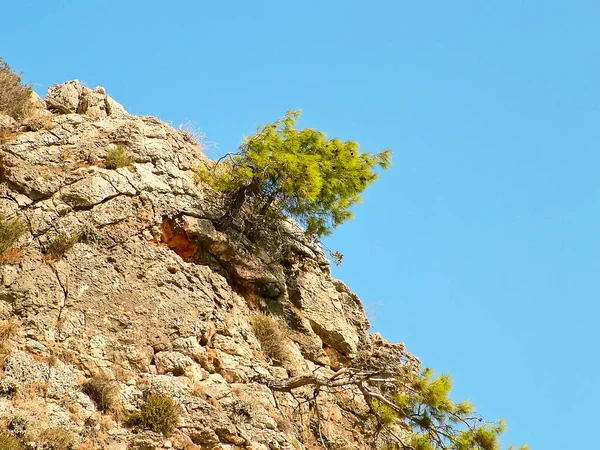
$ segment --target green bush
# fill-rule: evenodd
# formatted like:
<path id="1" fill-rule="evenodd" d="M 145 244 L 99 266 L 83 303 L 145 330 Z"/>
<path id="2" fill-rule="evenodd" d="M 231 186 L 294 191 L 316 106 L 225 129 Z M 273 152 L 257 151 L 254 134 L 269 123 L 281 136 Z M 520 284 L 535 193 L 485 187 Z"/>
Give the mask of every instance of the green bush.
<path id="1" fill-rule="evenodd" d="M 180 419 L 180 409 L 176 402 L 170 397 L 161 394 L 151 393 L 146 399 L 139 412 L 132 413 L 127 421 L 131 425 L 138 426 L 144 428 L 148 428 L 155 432 L 159 432 L 166 436 L 172 433 Z"/>
<path id="2" fill-rule="evenodd" d="M 108 169 L 116 169 L 127 166 L 133 163 L 134 161 L 133 157 L 130 156 L 125 145 L 120 144 L 115 147 L 107 151 L 105 162 L 105 167 Z"/>
<path id="3" fill-rule="evenodd" d="M 275 361 L 284 362 L 289 359 L 289 352 L 287 348 L 288 336 L 288 330 L 283 323 L 271 316 L 262 313 L 258 313 L 251 316 L 250 320 L 252 328 L 261 346 L 262 351 L 268 356 Z"/>
<path id="4" fill-rule="evenodd" d="M 21 79 L 21 75 L 14 73 L 11 69 L 9 65 L 0 58 L 0 113 L 8 115 L 17 120 L 19 120 L 27 116 L 31 110 L 31 96 L 32 90 L 30 85 L 24 85 Z"/>
<path id="5" fill-rule="evenodd" d="M 26 229 L 25 225 L 19 218 L 8 219 L 2 214 L 0 214 L 0 255 L 4 254 L 13 247 L 17 240 L 22 236 Z"/>
<path id="6" fill-rule="evenodd" d="M 5 433 L 0 433 L 0 450 L 24 450 L 24 447 L 19 440 L 9 434 Z"/>

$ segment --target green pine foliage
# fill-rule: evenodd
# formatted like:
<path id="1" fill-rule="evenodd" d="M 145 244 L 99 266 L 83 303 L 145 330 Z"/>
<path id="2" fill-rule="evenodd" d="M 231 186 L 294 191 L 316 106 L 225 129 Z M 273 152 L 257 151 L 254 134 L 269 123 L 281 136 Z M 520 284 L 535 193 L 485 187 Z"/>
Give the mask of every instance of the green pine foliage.
<path id="1" fill-rule="evenodd" d="M 391 449 L 436 450 L 440 449 L 451 450 L 500 450 L 499 436 L 505 431 L 505 421 L 487 422 L 476 414 L 473 405 L 469 402 L 456 403 L 449 398 L 452 387 L 452 380 L 448 375 L 434 376 L 433 370 L 427 369 L 419 376 L 412 374 L 403 375 L 392 389 L 383 396 L 379 394 L 369 399 L 377 420 L 379 433 L 386 436 L 386 430 L 393 430 L 394 426 L 402 425 L 409 428 L 412 432 L 410 440 L 405 442 L 392 432 L 388 434 L 392 437 L 384 448 Z M 524 445 L 520 450 L 527 450 Z"/>
<path id="2" fill-rule="evenodd" d="M 360 152 L 358 143 L 350 140 L 345 141 L 335 138 L 328 138 L 324 132 L 309 128 L 301 130 L 295 128 L 300 111 L 290 111 L 281 119 L 272 124 L 260 128 L 257 134 L 244 140 L 238 154 L 230 155 L 211 169 L 203 165 L 196 169 L 197 181 L 209 183 L 216 190 L 230 195 L 231 201 L 229 208 L 234 218 L 247 204 L 257 218 L 280 220 L 286 215 L 293 217 L 305 226 L 308 234 L 320 237 L 330 234 L 333 229 L 353 217 L 351 207 L 361 200 L 361 193 L 378 178 L 376 167 L 388 169 L 391 162 L 391 149 L 375 154 Z"/>

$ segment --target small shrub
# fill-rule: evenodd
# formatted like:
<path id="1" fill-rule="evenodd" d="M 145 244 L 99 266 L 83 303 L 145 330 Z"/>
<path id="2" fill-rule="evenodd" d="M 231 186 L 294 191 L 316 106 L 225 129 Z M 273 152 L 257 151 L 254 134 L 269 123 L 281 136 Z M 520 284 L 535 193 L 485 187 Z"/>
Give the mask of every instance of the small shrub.
<path id="1" fill-rule="evenodd" d="M 131 414 L 127 421 L 131 425 L 148 428 L 155 432 L 159 432 L 166 436 L 173 432 L 180 419 L 180 409 L 176 402 L 170 397 L 161 394 L 151 393 L 146 399 L 139 412 Z"/>
<path id="2" fill-rule="evenodd" d="M 41 432 L 38 439 L 38 443 L 43 449 L 52 450 L 71 450 L 75 448 L 76 442 L 73 433 L 62 427 L 53 427 L 45 430 Z"/>
<path id="3" fill-rule="evenodd" d="M 8 115 L 19 121 L 29 114 L 31 109 L 31 96 L 32 90 L 30 85 L 23 85 L 21 75 L 13 72 L 8 64 L 0 58 L 0 113 Z"/>
<path id="4" fill-rule="evenodd" d="M 273 360 L 283 362 L 289 360 L 289 352 L 286 346 L 288 339 L 288 329 L 278 320 L 268 315 L 261 313 L 251 315 L 251 326 L 261 346 L 262 351 Z"/>
<path id="5" fill-rule="evenodd" d="M 86 394 L 93 400 L 97 407 L 97 409 L 103 412 L 111 412 L 116 413 L 120 412 L 121 406 L 119 398 L 119 384 L 114 380 L 110 380 L 99 378 L 94 378 L 84 384 L 82 391 Z"/>
<path id="6" fill-rule="evenodd" d="M 78 234 L 79 238 L 79 242 L 90 244 L 94 244 L 98 243 L 100 237 L 98 232 L 96 228 L 92 222 L 88 220 L 83 220 Z"/>
<path id="7" fill-rule="evenodd" d="M 66 252 L 72 248 L 76 243 L 80 241 L 80 235 L 78 234 L 70 235 L 62 230 L 48 245 L 46 249 L 46 254 L 50 256 L 54 260 L 58 260 L 62 258 Z"/>
<path id="8" fill-rule="evenodd" d="M 0 214 L 0 255 L 4 254 L 13 247 L 17 240 L 22 236 L 26 229 L 25 225 L 20 218 L 7 219 L 4 215 Z"/>
<path id="9" fill-rule="evenodd" d="M 0 433 L 0 450 L 24 450 L 24 447 L 19 440 L 7 433 Z"/>
<path id="10" fill-rule="evenodd" d="M 114 148 L 107 151 L 105 162 L 105 167 L 108 169 L 116 169 L 127 166 L 133 163 L 134 159 L 129 154 L 126 147 L 121 144 Z"/>
<path id="11" fill-rule="evenodd" d="M 330 254 L 331 257 L 336 266 L 342 265 L 343 264 L 344 256 L 341 252 L 337 251 L 331 251 Z"/>

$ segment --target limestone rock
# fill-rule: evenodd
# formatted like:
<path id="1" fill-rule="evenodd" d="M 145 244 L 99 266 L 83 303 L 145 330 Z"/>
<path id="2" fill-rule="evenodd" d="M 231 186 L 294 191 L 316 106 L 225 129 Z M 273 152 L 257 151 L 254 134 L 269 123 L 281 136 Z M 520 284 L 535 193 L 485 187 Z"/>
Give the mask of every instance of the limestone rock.
<path id="1" fill-rule="evenodd" d="M 290 220 L 270 240 L 257 245 L 241 228 L 222 230 L 216 220 L 225 213 L 217 192 L 194 181 L 192 167 L 208 161 L 197 145 L 157 118 L 131 116 L 101 88 L 90 89 L 73 80 L 50 88 L 45 102 L 35 98 L 36 107 L 52 129 L 30 127 L 0 115 L 0 128 L 9 128 L 8 138 L 1 144 L 0 212 L 23 218 L 27 229 L 0 265 L 0 320 L 18 319 L 18 330 L 2 346 L 6 356 L 0 380 L 0 391 L 17 395 L 0 397 L 0 419 L 12 419 L 14 429 L 63 427 L 89 448 L 304 449 L 321 445 L 310 424 L 315 418 L 308 389 L 295 396 L 271 390 L 257 380 L 272 377 L 284 379 L 309 373 L 331 374 L 345 365 L 418 370 L 421 363 L 400 344 L 389 344 L 381 336 L 368 334 L 368 323 L 360 300 L 345 284 L 331 277 L 327 259 L 319 244 L 306 239 L 299 225 Z M 122 410 L 129 412 L 139 410 L 150 392 L 170 396 L 180 408 L 178 431 L 167 440 L 153 431 L 125 428 L 111 412 L 99 411 L 98 400 L 83 392 L 82 384 L 94 380 L 115 387 Z M 334 448 L 369 449 L 368 443 L 359 442 L 360 430 L 342 416 L 334 395 L 324 392 L 318 411 L 328 418 L 322 429 Z M 275 316 L 286 330 L 287 360 L 274 364 L 262 351 L 249 317 L 260 310 Z M 104 159 L 115 146 L 123 146 L 134 161 L 129 166 L 109 171 Z M 77 238 L 52 254 L 48 252 L 61 232 Z M 349 396 L 344 402 L 358 402 Z"/>
<path id="2" fill-rule="evenodd" d="M 104 87 L 97 87 L 92 90 L 80 84 L 79 80 L 72 80 L 68 82 L 52 86 L 49 90 L 46 98 L 46 102 L 49 108 L 63 114 L 71 114 L 76 113 L 88 116 L 95 119 L 100 119 L 110 116 L 121 117 L 129 115 L 123 106 L 107 95 Z"/>
<path id="3" fill-rule="evenodd" d="M 368 325 L 364 319 L 358 328 L 350 319 L 355 313 L 354 309 L 362 307 L 348 302 L 348 300 L 342 297 L 336 288 L 333 280 L 318 275 L 317 271 L 307 270 L 301 272 L 295 281 L 295 285 L 290 290 L 292 302 L 303 311 L 303 315 L 309 320 L 312 328 L 325 344 L 336 349 L 345 354 L 352 354 L 356 352 Z"/>
<path id="4" fill-rule="evenodd" d="M 0 129 L 7 129 L 12 130 L 16 128 L 17 123 L 13 118 L 9 116 L 4 114 L 0 114 Z"/>
<path id="5" fill-rule="evenodd" d="M 90 207 L 100 203 L 117 195 L 119 193 L 110 182 L 100 176 L 95 176 L 90 178 L 86 178 L 67 187 L 61 191 L 61 200 L 73 207 Z"/>
<path id="6" fill-rule="evenodd" d="M 71 81 L 58 85 L 54 85 L 49 88 L 46 100 L 48 106 L 62 114 L 71 114 L 77 112 L 83 89 L 78 80 L 71 80 Z"/>
<path id="7" fill-rule="evenodd" d="M 169 372 L 180 375 L 184 373 L 186 368 L 193 365 L 193 361 L 189 357 L 178 352 L 157 352 L 154 357 L 156 366 L 159 374 L 163 374 Z"/>

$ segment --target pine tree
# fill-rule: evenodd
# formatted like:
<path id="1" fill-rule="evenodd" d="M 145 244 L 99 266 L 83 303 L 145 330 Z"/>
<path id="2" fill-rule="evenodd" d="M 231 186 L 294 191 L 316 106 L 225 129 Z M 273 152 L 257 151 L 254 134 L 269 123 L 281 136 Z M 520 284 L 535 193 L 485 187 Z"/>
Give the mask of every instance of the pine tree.
<path id="1" fill-rule="evenodd" d="M 314 390 L 312 397 L 316 402 L 323 391 L 335 395 L 351 392 L 353 398 L 362 397 L 367 406 L 354 408 L 346 404 L 343 415 L 349 420 L 362 425 L 366 440 L 377 450 L 501 450 L 500 438 L 505 429 L 504 421 L 485 421 L 477 412 L 470 401 L 456 402 L 451 399 L 452 381 L 449 375 L 435 376 L 430 368 L 418 373 L 410 366 L 403 366 L 398 369 L 368 366 L 363 368 L 343 368 L 328 378 L 314 373 L 283 379 L 279 379 L 259 376 L 255 381 L 266 384 L 273 391 L 292 392 L 296 389 L 312 386 Z M 524 444 L 519 450 L 529 450 Z M 515 450 L 510 445 L 507 450 Z"/>
<path id="2" fill-rule="evenodd" d="M 308 234 L 319 237 L 330 234 L 333 229 L 353 217 L 351 207 L 361 200 L 361 193 L 378 178 L 376 166 L 386 169 L 390 166 L 391 149 L 375 154 L 360 152 L 358 143 L 350 140 L 345 141 L 335 138 L 328 138 L 324 132 L 309 128 L 301 130 L 295 128 L 300 111 L 289 111 L 285 117 L 258 130 L 257 134 L 244 140 L 237 154 L 228 154 L 212 168 L 202 166 L 196 169 L 197 180 L 206 182 L 229 197 L 228 213 L 222 220 L 222 225 L 227 226 L 238 216 L 244 207 L 250 207 L 255 218 L 268 221 L 279 220 L 289 215 L 305 226 Z"/>
<path id="3" fill-rule="evenodd" d="M 433 370 L 426 369 L 419 375 L 408 373 L 400 376 L 392 386 L 388 386 L 383 393 L 372 390 L 366 392 L 366 396 L 377 423 L 378 432 L 389 437 L 387 449 L 435 450 L 439 449 L 454 450 L 500 450 L 500 437 L 506 428 L 505 421 L 487 422 L 476 413 L 473 404 L 467 401 L 457 403 L 450 399 L 452 384 L 451 376 L 446 375 L 434 376 Z M 393 433 L 394 426 L 402 424 L 412 431 L 410 439 L 402 439 Z M 528 446 L 521 446 L 519 450 L 527 450 Z"/>

